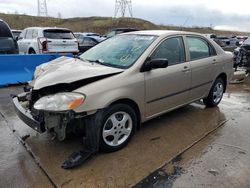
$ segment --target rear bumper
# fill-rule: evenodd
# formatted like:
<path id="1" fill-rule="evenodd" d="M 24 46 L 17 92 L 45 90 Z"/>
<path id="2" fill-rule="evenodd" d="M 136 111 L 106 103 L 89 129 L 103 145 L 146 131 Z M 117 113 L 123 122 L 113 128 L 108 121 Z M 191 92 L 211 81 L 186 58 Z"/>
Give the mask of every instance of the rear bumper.
<path id="1" fill-rule="evenodd" d="M 23 108 L 18 99 L 18 97 L 14 97 L 13 100 L 13 102 L 16 113 L 20 119 L 30 127 L 40 133 L 46 132 L 45 131 L 45 129 L 44 122 L 40 122 L 34 119 L 32 115 L 31 114 L 30 110 Z"/>

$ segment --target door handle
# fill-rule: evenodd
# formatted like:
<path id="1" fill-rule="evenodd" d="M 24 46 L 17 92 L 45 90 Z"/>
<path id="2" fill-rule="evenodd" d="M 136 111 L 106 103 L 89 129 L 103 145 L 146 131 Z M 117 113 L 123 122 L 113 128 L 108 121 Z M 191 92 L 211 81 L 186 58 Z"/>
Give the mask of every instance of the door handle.
<path id="1" fill-rule="evenodd" d="M 182 70 L 182 72 L 187 72 L 191 69 L 187 66 L 184 66 Z"/>
<path id="2" fill-rule="evenodd" d="M 216 59 L 213 59 L 212 64 L 216 64 Z"/>

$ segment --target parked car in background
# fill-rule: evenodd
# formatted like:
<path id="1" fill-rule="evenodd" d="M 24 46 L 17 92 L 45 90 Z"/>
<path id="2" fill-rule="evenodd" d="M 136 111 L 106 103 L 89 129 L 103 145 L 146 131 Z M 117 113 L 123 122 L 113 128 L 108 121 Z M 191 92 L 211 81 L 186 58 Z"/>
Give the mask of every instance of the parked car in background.
<path id="1" fill-rule="evenodd" d="M 217 36 L 214 34 L 204 34 L 204 36 L 210 39 L 215 39 Z"/>
<path id="2" fill-rule="evenodd" d="M 245 40 L 248 39 L 248 36 L 238 36 L 236 37 L 239 41 L 239 45 L 242 45 Z"/>
<path id="3" fill-rule="evenodd" d="M 223 36 L 217 36 L 214 40 L 219 46 L 224 47 L 225 47 L 230 45 L 230 41 L 229 37 Z"/>
<path id="4" fill-rule="evenodd" d="M 138 29 L 132 28 L 116 28 L 114 29 L 107 34 L 106 33 L 105 37 L 110 38 L 118 34 L 125 33 L 129 32 L 138 31 Z"/>
<path id="5" fill-rule="evenodd" d="M 84 32 L 82 33 L 84 37 L 85 36 L 90 37 L 98 41 L 99 42 L 100 42 L 106 39 L 106 37 L 104 37 L 97 33 Z"/>
<path id="6" fill-rule="evenodd" d="M 239 46 L 239 41 L 236 37 L 235 35 L 234 37 L 230 37 L 229 39 L 230 43 L 230 46 L 235 46 L 233 47 Z"/>
<path id="7" fill-rule="evenodd" d="M 0 20 L 0 54 L 17 54 L 19 53 L 18 48 L 18 46 L 17 42 L 14 37 L 10 29 L 10 28 L 7 23 L 2 20 Z"/>
<path id="8" fill-rule="evenodd" d="M 35 130 L 41 133 L 48 131 L 53 131 L 59 140 L 65 140 L 67 133 L 84 129 L 84 140 L 87 148 L 94 153 L 99 150 L 111 152 L 125 147 L 142 123 L 160 115 L 203 98 L 204 104 L 209 107 L 216 107 L 220 102 L 233 73 L 233 54 L 225 51 L 214 42 L 199 34 L 179 31 L 151 31 L 147 30 L 122 34 L 104 41 L 82 54 L 79 58 L 63 57 L 39 66 L 35 71 L 34 79 L 30 84 L 31 90 L 12 99 L 18 115 L 24 122 Z"/>
<path id="9" fill-rule="evenodd" d="M 14 39 L 18 40 L 20 35 L 22 31 L 23 30 L 11 30 L 13 34 L 14 38 Z"/>
<path id="10" fill-rule="evenodd" d="M 74 33 L 75 36 L 79 44 L 79 51 L 82 53 L 86 51 L 94 46 L 100 42 L 106 39 L 107 38 L 104 38 L 96 34 L 90 33 L 92 34 L 88 33 Z"/>
<path id="11" fill-rule="evenodd" d="M 76 39 L 74 35 L 69 29 L 63 28 L 41 27 L 31 27 L 23 30 L 19 37 L 18 43 L 20 51 L 20 53 L 27 54 L 34 54 L 55 53 L 71 53 L 76 54 L 79 52 L 77 39 Z"/>

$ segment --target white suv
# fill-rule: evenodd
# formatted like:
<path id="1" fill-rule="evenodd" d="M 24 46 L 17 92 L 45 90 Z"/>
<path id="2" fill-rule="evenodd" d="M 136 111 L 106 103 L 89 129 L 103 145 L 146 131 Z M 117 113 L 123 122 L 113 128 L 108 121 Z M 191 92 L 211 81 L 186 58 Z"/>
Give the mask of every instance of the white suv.
<path id="1" fill-rule="evenodd" d="M 55 28 L 35 27 L 31 27 L 23 30 L 19 37 L 18 43 L 20 51 L 20 53 L 25 54 L 34 54 L 55 53 L 72 53 L 76 54 L 79 52 L 77 39 L 75 37 L 72 32 L 68 29 L 62 28 Z"/>

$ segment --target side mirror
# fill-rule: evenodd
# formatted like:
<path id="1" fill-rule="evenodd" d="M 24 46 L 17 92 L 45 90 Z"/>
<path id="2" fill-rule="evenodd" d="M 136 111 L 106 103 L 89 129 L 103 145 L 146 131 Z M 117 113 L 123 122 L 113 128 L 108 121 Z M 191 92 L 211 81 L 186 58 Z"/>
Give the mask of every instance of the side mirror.
<path id="1" fill-rule="evenodd" d="M 18 36 L 16 36 L 15 39 L 17 42 L 19 40 Z"/>
<path id="2" fill-rule="evenodd" d="M 168 60 L 163 58 L 158 58 L 160 59 L 155 59 L 146 61 L 142 67 L 141 70 L 141 72 L 145 72 L 149 71 L 153 69 L 165 68 L 168 67 Z"/>

